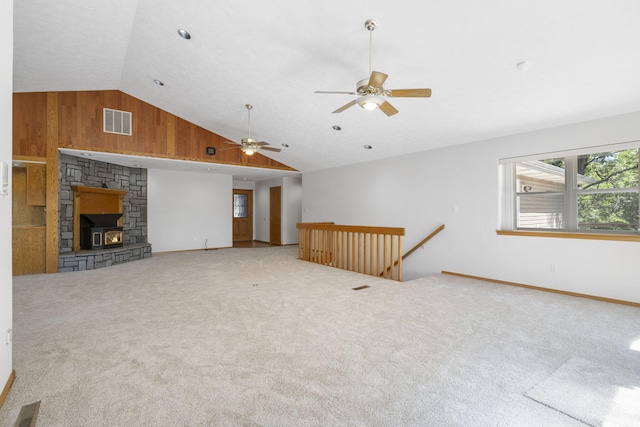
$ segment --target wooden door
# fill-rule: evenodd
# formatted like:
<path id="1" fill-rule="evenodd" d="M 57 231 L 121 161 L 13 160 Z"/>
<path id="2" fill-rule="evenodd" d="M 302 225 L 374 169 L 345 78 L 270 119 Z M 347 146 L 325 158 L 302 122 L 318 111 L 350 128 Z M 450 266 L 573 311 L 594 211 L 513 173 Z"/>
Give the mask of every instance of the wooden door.
<path id="1" fill-rule="evenodd" d="M 282 245 L 281 236 L 281 186 L 275 187 L 270 187 L 270 243 L 273 245 Z"/>
<path id="2" fill-rule="evenodd" d="M 233 242 L 249 241 L 253 241 L 253 190 L 247 190 L 233 189 Z"/>

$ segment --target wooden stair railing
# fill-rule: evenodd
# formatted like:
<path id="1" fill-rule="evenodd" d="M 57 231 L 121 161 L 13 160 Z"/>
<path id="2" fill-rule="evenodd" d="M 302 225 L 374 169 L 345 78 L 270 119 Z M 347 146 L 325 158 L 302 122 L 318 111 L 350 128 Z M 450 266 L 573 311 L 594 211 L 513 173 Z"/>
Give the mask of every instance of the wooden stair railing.
<path id="1" fill-rule="evenodd" d="M 445 228 L 445 224 L 442 224 L 419 243 L 417 244 L 405 254 L 401 257 L 402 261 L 414 252 L 419 248 L 421 247 L 431 239 Z M 394 265 L 387 268 L 392 268 L 396 266 L 399 262 L 397 260 Z"/>
<path id="2" fill-rule="evenodd" d="M 356 272 L 402 281 L 402 237 L 405 233 L 404 228 L 359 226 L 337 225 L 332 223 L 298 223 L 297 227 L 299 231 L 299 259 Z"/>

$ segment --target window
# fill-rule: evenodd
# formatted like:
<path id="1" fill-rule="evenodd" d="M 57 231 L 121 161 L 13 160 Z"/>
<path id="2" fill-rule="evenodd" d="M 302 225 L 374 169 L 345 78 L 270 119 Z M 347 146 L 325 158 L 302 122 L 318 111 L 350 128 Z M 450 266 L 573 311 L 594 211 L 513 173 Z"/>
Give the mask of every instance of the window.
<path id="1" fill-rule="evenodd" d="M 248 196 L 245 194 L 233 194 L 234 202 L 234 211 L 233 218 L 244 218 L 248 217 Z"/>
<path id="2" fill-rule="evenodd" d="M 577 232 L 638 233 L 640 208 L 639 191 L 638 148 L 626 148 L 617 150 L 596 152 L 563 156 L 543 157 L 533 160 L 527 159 L 510 162 L 503 162 L 503 194 L 505 201 L 503 205 L 503 229 L 528 230 L 553 230 Z"/>

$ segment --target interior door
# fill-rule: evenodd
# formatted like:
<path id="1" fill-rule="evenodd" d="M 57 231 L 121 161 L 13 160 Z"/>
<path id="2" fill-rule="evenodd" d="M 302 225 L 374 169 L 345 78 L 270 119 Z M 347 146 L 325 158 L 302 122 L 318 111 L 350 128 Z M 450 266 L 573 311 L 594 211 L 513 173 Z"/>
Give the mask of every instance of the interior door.
<path id="1" fill-rule="evenodd" d="M 253 190 L 247 190 L 233 189 L 233 242 L 249 241 L 253 241 Z"/>
<path id="2" fill-rule="evenodd" d="M 281 236 L 281 186 L 271 187 L 270 190 L 270 244 L 275 245 L 282 245 Z"/>

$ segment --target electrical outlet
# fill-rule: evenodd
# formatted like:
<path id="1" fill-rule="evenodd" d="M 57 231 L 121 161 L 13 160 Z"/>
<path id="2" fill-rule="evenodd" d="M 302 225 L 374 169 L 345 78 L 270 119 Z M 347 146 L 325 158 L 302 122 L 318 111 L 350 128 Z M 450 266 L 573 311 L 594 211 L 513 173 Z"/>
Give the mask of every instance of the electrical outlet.
<path id="1" fill-rule="evenodd" d="M 7 345 L 11 344 L 12 340 L 12 329 L 8 328 L 10 329 L 7 329 L 6 338 L 6 343 Z"/>
<path id="2" fill-rule="evenodd" d="M 558 271 L 558 267 L 557 264 L 550 264 L 550 272 L 555 273 Z"/>

